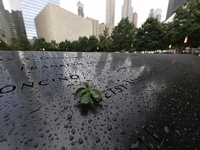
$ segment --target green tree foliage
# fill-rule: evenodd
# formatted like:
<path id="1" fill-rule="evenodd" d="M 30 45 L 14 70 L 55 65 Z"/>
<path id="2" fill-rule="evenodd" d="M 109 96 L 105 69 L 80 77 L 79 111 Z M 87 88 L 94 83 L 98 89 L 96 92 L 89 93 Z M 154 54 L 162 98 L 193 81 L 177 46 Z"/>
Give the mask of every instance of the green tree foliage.
<path id="1" fill-rule="evenodd" d="M 30 43 L 27 38 L 23 37 L 22 37 L 20 38 L 19 39 L 19 43 L 18 44 L 19 50 L 26 51 L 32 50 L 32 47 Z"/>
<path id="2" fill-rule="evenodd" d="M 78 39 L 79 45 L 76 44 L 76 46 L 79 46 L 76 48 L 80 48 L 76 50 L 79 51 L 89 51 L 87 50 L 88 46 L 88 39 L 85 35 L 84 37 L 79 37 L 79 41 Z"/>
<path id="3" fill-rule="evenodd" d="M 87 52 L 88 51 L 97 51 L 98 49 L 98 40 L 96 36 L 92 35 L 91 35 L 88 40 Z"/>
<path id="4" fill-rule="evenodd" d="M 111 37 L 110 37 L 108 32 L 108 28 L 106 28 L 103 32 L 103 34 L 100 34 L 99 37 L 99 45 L 98 43 L 99 47 L 99 51 L 105 51 L 103 52 L 108 51 L 109 51 L 109 50 L 111 47 L 112 42 Z"/>
<path id="5" fill-rule="evenodd" d="M 60 47 L 58 48 L 62 51 L 71 51 L 72 49 L 72 43 L 70 41 L 66 40 L 64 42 L 60 42 L 58 47 Z"/>
<path id="6" fill-rule="evenodd" d="M 56 51 L 59 50 L 59 44 L 57 44 L 55 40 L 51 40 L 51 42 L 49 44 L 47 41 L 46 45 L 47 44 L 46 50 L 52 51 Z"/>
<path id="7" fill-rule="evenodd" d="M 9 48 L 7 44 L 8 43 L 6 43 L 2 40 L 0 38 L 0 50 L 8 50 Z"/>
<path id="8" fill-rule="evenodd" d="M 127 50 L 131 48 L 131 46 L 133 43 L 134 38 L 135 30 L 134 24 L 131 22 L 129 22 L 128 18 L 122 18 L 120 22 L 118 24 L 113 30 L 111 36 L 111 37 L 113 41 L 112 45 L 113 49 L 113 50 L 117 50 L 117 51 L 125 49 Z"/>
<path id="9" fill-rule="evenodd" d="M 173 26 L 173 22 L 168 22 L 170 23 L 163 23 L 161 24 L 163 29 L 163 36 L 161 40 L 162 40 L 161 46 L 163 47 L 161 48 L 162 50 L 170 48 L 169 47 L 169 45 L 174 45 L 175 42 L 173 38 L 172 39 L 173 34 L 172 30 L 171 30 Z"/>
<path id="10" fill-rule="evenodd" d="M 73 41 L 71 44 L 72 51 L 86 51 L 82 49 L 84 48 L 82 48 L 79 41 Z"/>
<path id="11" fill-rule="evenodd" d="M 15 37 L 11 38 L 10 50 L 16 51 L 19 50 L 19 39 L 17 38 L 13 38 Z"/>
<path id="12" fill-rule="evenodd" d="M 179 43 L 183 44 L 185 37 L 188 37 L 188 40 L 186 46 L 195 47 L 195 48 L 200 46 L 200 6 L 200 1 L 198 0 L 186 0 L 184 4 L 183 5 L 178 7 L 174 12 L 176 13 L 175 16 L 173 24 L 174 25 L 172 29 L 173 34 L 173 38 L 177 45 Z"/>
<path id="13" fill-rule="evenodd" d="M 18 38 L 20 39 L 16 38 L 13 38 L 15 37 L 11 38 L 10 50 L 16 51 L 19 50 L 24 51 L 28 51 L 32 50 L 32 47 L 30 43 L 27 38 L 23 37 Z"/>
<path id="14" fill-rule="evenodd" d="M 153 18 L 148 18 L 144 24 L 143 23 L 142 27 L 137 30 L 136 39 L 135 44 L 137 48 L 137 50 L 142 51 L 155 50 L 162 49 L 163 47 L 163 42 L 162 40 L 164 35 L 163 34 L 163 28 L 161 24 L 157 19 Z"/>
<path id="15" fill-rule="evenodd" d="M 35 50 L 39 50 L 48 49 L 48 45 L 44 38 L 39 38 L 41 39 L 37 39 L 34 41 L 33 48 Z"/>

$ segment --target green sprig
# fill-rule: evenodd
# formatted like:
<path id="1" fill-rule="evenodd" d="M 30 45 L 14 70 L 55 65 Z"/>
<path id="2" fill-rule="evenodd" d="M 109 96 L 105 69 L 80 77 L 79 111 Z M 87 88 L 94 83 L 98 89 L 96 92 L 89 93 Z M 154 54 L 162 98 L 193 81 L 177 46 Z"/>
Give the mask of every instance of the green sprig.
<path id="1" fill-rule="evenodd" d="M 80 98 L 82 104 L 88 104 L 90 101 L 92 99 L 97 101 L 102 99 L 105 95 L 104 93 L 99 91 L 100 90 L 95 89 L 91 89 L 94 87 L 94 84 L 89 84 L 85 82 L 83 82 L 80 84 L 84 87 L 79 88 L 75 93 L 74 98 L 75 101 L 78 98 Z"/>

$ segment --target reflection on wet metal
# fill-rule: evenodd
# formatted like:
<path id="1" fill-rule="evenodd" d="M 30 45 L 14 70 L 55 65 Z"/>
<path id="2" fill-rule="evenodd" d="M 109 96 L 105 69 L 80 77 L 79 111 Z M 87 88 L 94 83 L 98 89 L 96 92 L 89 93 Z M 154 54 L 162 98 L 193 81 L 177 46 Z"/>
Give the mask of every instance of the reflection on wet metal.
<path id="1" fill-rule="evenodd" d="M 158 149 L 162 150 L 169 149 L 189 149 L 198 150 L 200 146 L 200 82 L 200 61 L 199 57 L 191 55 L 152 55 L 108 53 L 93 53 L 33 52 L 12 52 L 0 51 L 0 128 L 0 149 L 5 150 L 39 149 L 58 150 L 103 150 L 153 150 Z M 101 101 L 97 103 L 93 102 L 85 106 L 74 100 L 74 93 L 80 86 L 80 82 L 95 83 L 95 88 L 105 93 L 105 98 Z"/>

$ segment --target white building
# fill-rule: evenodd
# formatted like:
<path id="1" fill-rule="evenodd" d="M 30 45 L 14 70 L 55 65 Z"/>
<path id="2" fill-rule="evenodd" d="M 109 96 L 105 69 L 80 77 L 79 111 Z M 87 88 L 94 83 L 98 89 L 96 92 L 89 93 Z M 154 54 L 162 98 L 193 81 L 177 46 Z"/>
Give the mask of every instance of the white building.
<path id="1" fill-rule="evenodd" d="M 159 22 L 161 22 L 161 19 L 162 9 L 159 9 L 159 8 L 155 10 L 154 14 L 154 18 L 158 19 Z"/>
<path id="2" fill-rule="evenodd" d="M 35 19 L 36 28 L 37 32 L 38 38 L 45 38 L 46 42 L 51 42 L 51 40 L 56 40 L 57 44 L 58 43 L 67 39 L 67 40 L 72 41 L 80 39 L 78 38 L 84 36 L 88 37 L 93 34 L 92 33 L 92 22 L 89 20 L 85 19 L 82 17 L 68 11 L 62 8 L 61 7 L 51 3 L 49 3 L 38 15 Z"/>
<path id="3" fill-rule="evenodd" d="M 133 14 L 133 7 L 131 6 L 132 0 L 124 0 L 124 5 L 122 7 L 122 18 L 124 18 L 128 17 L 129 21 L 132 22 Z"/>
<path id="4" fill-rule="evenodd" d="M 136 28 L 137 26 L 138 14 L 135 12 L 133 13 L 133 17 L 132 21 Z"/>
<path id="5" fill-rule="evenodd" d="M 80 1 L 77 3 L 78 11 L 78 15 L 84 18 L 84 6 Z"/>
<path id="6" fill-rule="evenodd" d="M 106 24 L 109 25 L 114 25 L 115 17 L 115 0 L 106 0 Z"/>

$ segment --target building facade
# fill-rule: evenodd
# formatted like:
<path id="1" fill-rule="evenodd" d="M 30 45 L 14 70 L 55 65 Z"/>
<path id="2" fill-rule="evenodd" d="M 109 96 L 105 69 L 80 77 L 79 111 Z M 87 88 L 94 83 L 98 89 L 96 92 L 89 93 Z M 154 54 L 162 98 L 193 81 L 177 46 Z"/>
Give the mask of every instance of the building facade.
<path id="1" fill-rule="evenodd" d="M 109 25 L 114 25 L 115 19 L 115 0 L 106 0 L 106 24 Z"/>
<path id="2" fill-rule="evenodd" d="M 51 40 L 56 40 L 57 43 L 67 40 L 71 41 L 78 40 L 80 36 L 81 37 L 85 36 L 89 38 L 90 35 L 92 35 L 92 22 L 89 20 L 85 19 L 82 17 L 68 11 L 62 8 L 61 7 L 51 3 L 49 3 L 38 15 L 35 19 L 36 28 L 37 32 L 38 38 L 45 38 L 46 42 L 51 42 Z"/>
<path id="3" fill-rule="evenodd" d="M 12 11 L 11 13 L 8 11 L 6 11 L 7 18 L 9 25 L 12 37 L 18 38 L 23 37 L 27 38 L 25 27 L 22 13 L 21 11 Z"/>
<path id="4" fill-rule="evenodd" d="M 179 6 L 183 4 L 186 0 L 169 0 L 167 13 L 166 18 L 166 20 L 171 16 L 173 15 L 173 11 Z"/>
<path id="5" fill-rule="evenodd" d="M 32 39 L 36 37 L 37 35 L 35 26 L 34 19 L 39 13 L 49 2 L 53 3 L 57 5 L 61 5 L 60 4 L 59 0 L 26 0 L 10 0 L 10 6 L 12 10 L 17 11 L 17 10 L 22 12 L 23 17 L 26 31 L 27 37 L 28 39 Z"/>
<path id="6" fill-rule="evenodd" d="M 108 29 L 108 33 L 110 36 L 115 26 L 113 25 L 115 24 L 106 24 L 106 25 L 103 23 L 99 23 L 99 21 L 94 19 L 90 18 L 87 17 L 86 19 L 91 21 L 92 23 L 92 35 L 95 35 L 97 38 L 101 33 L 102 35 L 104 31 L 107 27 Z"/>
<path id="7" fill-rule="evenodd" d="M 78 11 L 78 15 L 84 18 L 84 6 L 80 1 L 77 3 Z"/>
<path id="8" fill-rule="evenodd" d="M 133 17 L 132 21 L 135 27 L 137 28 L 137 26 L 138 14 L 135 12 L 133 13 Z"/>
<path id="9" fill-rule="evenodd" d="M 94 19 L 90 18 L 87 17 L 86 19 L 91 21 L 92 23 L 92 35 L 96 35 L 94 36 L 98 37 L 100 33 L 99 26 L 99 21 Z"/>
<path id="10" fill-rule="evenodd" d="M 154 16 L 154 9 L 150 9 L 149 13 L 148 18 L 153 18 Z"/>
<path id="11" fill-rule="evenodd" d="M 162 9 L 158 9 L 160 8 L 156 9 L 154 12 L 154 9 L 150 9 L 148 18 L 154 18 L 157 19 L 160 23 L 161 21 L 161 19 Z"/>
<path id="12" fill-rule="evenodd" d="M 5 10 L 3 4 L 2 0 L 0 0 L 0 40 L 2 40 L 7 43 L 10 44 L 11 36 L 11 34 L 9 26 L 7 19 Z"/>
<path id="13" fill-rule="evenodd" d="M 132 0 L 124 0 L 124 5 L 122 7 L 122 18 L 124 18 L 128 17 L 129 21 L 132 22 L 133 8 L 131 5 L 132 5 L 131 2 L 132 4 Z"/>
<path id="14" fill-rule="evenodd" d="M 154 13 L 154 18 L 158 19 L 159 22 L 161 22 L 161 19 L 162 9 L 156 9 Z"/>

